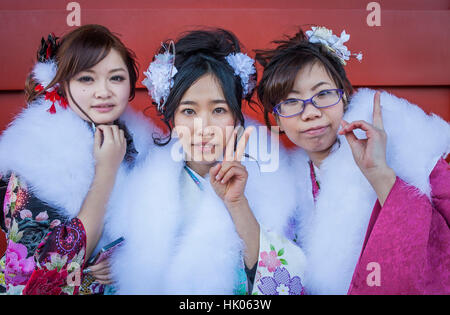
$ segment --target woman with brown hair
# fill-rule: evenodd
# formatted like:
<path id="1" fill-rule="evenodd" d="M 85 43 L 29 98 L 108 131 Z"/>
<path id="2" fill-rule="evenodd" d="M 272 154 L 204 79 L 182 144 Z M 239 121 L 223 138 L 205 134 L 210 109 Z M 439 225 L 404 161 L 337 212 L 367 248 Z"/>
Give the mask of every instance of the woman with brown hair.
<path id="1" fill-rule="evenodd" d="M 120 39 L 106 28 L 99 25 L 85 25 L 74 30 L 62 37 L 60 41 L 51 33 L 46 42 L 43 38 L 38 54 L 38 60 L 27 80 L 26 89 L 28 107 L 19 114 L 0 138 L 0 161 L 1 197 L 4 215 L 0 217 L 1 226 L 7 235 L 7 249 L 1 260 L 1 288 L 9 294 L 78 294 L 86 261 L 96 249 L 120 235 L 103 234 L 103 228 L 111 199 L 120 194 L 118 187 L 132 167 L 146 154 L 150 147 L 151 134 L 148 122 L 134 112 L 128 105 L 135 95 L 135 85 L 138 75 L 134 53 L 123 45 Z M 110 283 L 108 265 L 104 262 L 91 268 L 92 276 L 105 285 Z M 94 293 L 100 293 L 101 287 L 91 287 Z"/>
<path id="2" fill-rule="evenodd" d="M 298 235 L 298 243 L 305 251 L 308 262 L 305 283 L 306 291 L 311 294 L 437 294 L 450 293 L 450 229 L 450 167 L 444 159 L 450 151 L 450 125 L 436 115 L 427 115 L 418 107 L 387 93 L 364 89 L 354 92 L 343 67 L 352 55 L 361 60 L 362 54 L 351 54 L 344 44 L 351 37 L 343 31 L 339 37 L 324 27 L 314 27 L 305 33 L 301 29 L 295 36 L 276 42 L 277 48 L 257 52 L 257 59 L 265 69 L 258 88 L 258 96 L 263 105 L 267 124 L 270 125 L 269 114 L 273 115 L 279 127 L 298 148 L 291 155 L 292 160 L 288 167 L 293 177 L 285 183 L 296 188 L 298 210 L 293 220 L 291 235 Z"/>

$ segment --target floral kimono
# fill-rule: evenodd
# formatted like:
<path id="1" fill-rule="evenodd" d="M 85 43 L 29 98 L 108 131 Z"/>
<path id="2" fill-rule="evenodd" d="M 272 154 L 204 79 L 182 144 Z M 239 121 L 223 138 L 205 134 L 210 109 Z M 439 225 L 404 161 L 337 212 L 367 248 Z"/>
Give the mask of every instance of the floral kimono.
<path id="1" fill-rule="evenodd" d="M 6 178 L 1 178 L 1 183 L 3 206 L 3 215 L 0 220 L 2 229 L 7 235 L 7 249 L 0 261 L 1 271 L 0 287 L 3 293 L 31 295 L 49 294 L 53 295 L 66 294 L 77 294 L 85 259 L 86 237 L 83 225 L 77 218 L 71 220 L 63 216 L 55 209 L 47 205 L 34 196 L 29 190 L 25 182 L 13 173 Z"/>
<path id="2" fill-rule="evenodd" d="M 76 217 L 88 191 L 94 175 L 94 160 L 92 155 L 93 141 L 93 132 L 90 125 L 81 119 L 71 109 L 59 110 L 52 115 L 47 112 L 48 104 L 41 98 L 22 111 L 0 138 L 0 203 L 2 210 L 0 217 L 0 224 L 7 237 L 7 249 L 0 261 L 0 290 L 7 294 L 78 294 L 83 280 L 83 269 L 86 265 L 86 234 L 82 222 Z M 127 130 L 127 153 L 117 175 L 117 179 L 110 201 L 120 196 L 119 183 L 124 183 L 128 172 L 139 160 L 138 152 L 145 155 L 150 146 L 150 137 L 149 124 L 129 107 L 117 123 Z M 99 293 L 103 291 L 98 283 L 91 283 L 83 289 L 83 293 Z M 98 244 L 97 249 L 108 243 L 109 237 L 105 232 Z M 106 217 L 113 215 L 108 209 Z"/>

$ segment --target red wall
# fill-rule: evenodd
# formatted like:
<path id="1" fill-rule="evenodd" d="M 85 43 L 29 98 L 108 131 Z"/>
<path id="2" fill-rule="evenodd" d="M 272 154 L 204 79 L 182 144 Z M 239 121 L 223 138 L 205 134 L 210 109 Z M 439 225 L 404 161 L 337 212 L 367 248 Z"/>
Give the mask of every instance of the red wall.
<path id="1" fill-rule="evenodd" d="M 135 0 L 131 1 L 113 0 L 79 0 L 82 24 L 94 23 L 101 24 L 122 35 L 123 41 L 136 52 L 142 71 L 147 67 L 154 53 L 163 39 L 176 37 L 182 31 L 201 25 L 216 26 L 226 28 L 236 33 L 252 56 L 252 49 L 269 47 L 272 40 L 280 38 L 282 34 L 294 34 L 297 26 L 307 24 L 325 25 L 338 34 L 344 29 L 351 37 L 348 46 L 351 51 L 357 52 L 362 51 L 364 55 L 362 64 L 352 59 L 346 68 L 351 82 L 356 86 L 367 86 L 384 89 L 406 98 L 422 107 L 427 112 L 433 112 L 450 121 L 450 2 L 446 0 L 377 0 L 381 7 L 381 27 L 369 27 L 366 22 L 368 1 L 354 0 L 341 1 L 327 0 L 260 0 L 256 1 L 234 0 Z M 71 29 L 66 22 L 67 15 L 66 6 L 70 1 L 54 0 L 2 0 L 0 4 L 0 38 L 2 45 L 0 52 L 0 130 L 1 132 L 24 105 L 23 88 L 26 75 L 34 64 L 35 53 L 41 38 L 51 32 L 61 35 Z M 142 109 L 151 104 L 140 84 L 137 95 L 132 104 L 135 108 Z M 261 118 L 253 112 L 248 112 L 251 117 Z"/>

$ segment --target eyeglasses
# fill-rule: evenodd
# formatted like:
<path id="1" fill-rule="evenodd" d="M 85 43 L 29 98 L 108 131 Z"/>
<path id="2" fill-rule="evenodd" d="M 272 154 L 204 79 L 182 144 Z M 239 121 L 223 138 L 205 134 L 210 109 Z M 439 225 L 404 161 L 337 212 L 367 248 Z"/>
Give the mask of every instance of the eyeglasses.
<path id="1" fill-rule="evenodd" d="M 276 105 L 273 110 L 273 113 L 278 115 L 282 117 L 292 117 L 300 114 L 305 110 L 306 104 L 311 103 L 314 107 L 319 108 L 325 108 L 333 106 L 339 103 L 342 98 L 344 91 L 341 89 L 328 89 L 321 91 L 310 98 L 305 100 L 292 98 L 286 100 Z"/>

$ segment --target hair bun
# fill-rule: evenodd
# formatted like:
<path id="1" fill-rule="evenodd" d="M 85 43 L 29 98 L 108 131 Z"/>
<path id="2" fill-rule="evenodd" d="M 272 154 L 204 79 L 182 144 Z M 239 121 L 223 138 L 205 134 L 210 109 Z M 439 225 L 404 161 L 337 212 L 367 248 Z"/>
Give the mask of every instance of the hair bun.
<path id="1" fill-rule="evenodd" d="M 175 62 L 177 67 L 180 67 L 186 60 L 195 55 L 203 55 L 212 57 L 219 60 L 224 58 L 231 53 L 241 52 L 241 50 L 239 41 L 235 35 L 229 31 L 218 28 L 210 28 L 212 29 L 190 31 L 182 34 L 179 40 L 175 41 L 176 58 Z M 169 40 L 162 46 L 169 47 Z M 159 53 L 164 53 L 165 49 L 161 47 Z"/>

